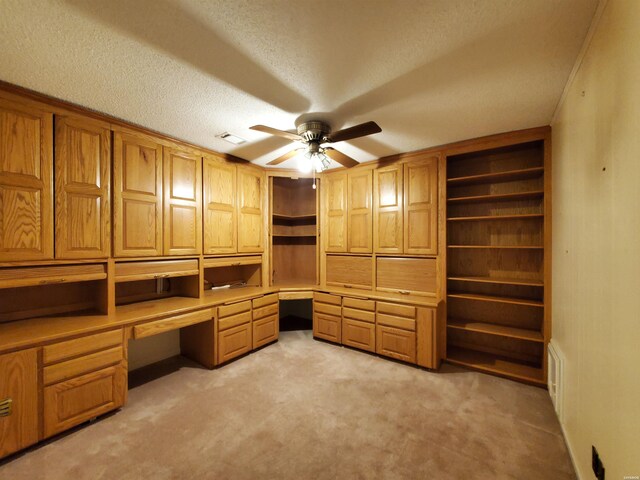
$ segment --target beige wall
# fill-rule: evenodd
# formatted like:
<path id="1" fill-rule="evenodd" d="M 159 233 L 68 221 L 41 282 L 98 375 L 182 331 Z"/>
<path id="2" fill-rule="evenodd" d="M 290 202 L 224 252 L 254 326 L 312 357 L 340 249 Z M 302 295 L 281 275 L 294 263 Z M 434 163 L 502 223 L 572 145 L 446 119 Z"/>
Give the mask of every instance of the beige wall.
<path id="1" fill-rule="evenodd" d="M 640 475 L 640 0 L 608 0 L 585 56 L 553 123 L 553 338 L 566 357 L 564 381 L 564 429 L 581 478 L 591 480 L 591 445 L 596 445 L 604 464 L 607 479 L 622 480 L 625 475 Z"/>

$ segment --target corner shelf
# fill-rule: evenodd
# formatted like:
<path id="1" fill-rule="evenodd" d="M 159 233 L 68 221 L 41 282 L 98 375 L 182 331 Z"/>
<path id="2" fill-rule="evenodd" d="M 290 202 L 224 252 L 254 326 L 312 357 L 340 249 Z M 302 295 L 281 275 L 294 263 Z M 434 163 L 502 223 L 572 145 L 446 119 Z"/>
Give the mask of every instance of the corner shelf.
<path id="1" fill-rule="evenodd" d="M 300 221 L 316 219 L 316 213 L 309 214 L 299 215 L 289 215 L 278 213 L 273 213 L 271 217 L 275 220 L 292 221 Z"/>

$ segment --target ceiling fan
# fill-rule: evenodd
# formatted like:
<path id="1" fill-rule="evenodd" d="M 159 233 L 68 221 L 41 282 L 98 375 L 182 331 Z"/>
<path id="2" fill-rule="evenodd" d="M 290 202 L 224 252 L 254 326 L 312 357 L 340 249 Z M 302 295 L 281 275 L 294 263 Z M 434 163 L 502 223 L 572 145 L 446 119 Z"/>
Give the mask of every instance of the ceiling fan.
<path id="1" fill-rule="evenodd" d="M 293 150 L 267 163 L 267 165 L 277 165 L 303 152 L 304 156 L 311 161 L 306 165 L 309 172 L 313 169 L 318 173 L 327 169 L 331 159 L 348 168 L 359 164 L 356 160 L 328 145 L 329 144 L 357 138 L 381 132 L 382 130 L 375 122 L 371 121 L 333 132 L 327 123 L 320 121 L 309 121 L 298 125 L 296 134 L 262 125 L 254 125 L 250 129 L 286 138 L 293 141 L 301 142 L 304 146 Z"/>

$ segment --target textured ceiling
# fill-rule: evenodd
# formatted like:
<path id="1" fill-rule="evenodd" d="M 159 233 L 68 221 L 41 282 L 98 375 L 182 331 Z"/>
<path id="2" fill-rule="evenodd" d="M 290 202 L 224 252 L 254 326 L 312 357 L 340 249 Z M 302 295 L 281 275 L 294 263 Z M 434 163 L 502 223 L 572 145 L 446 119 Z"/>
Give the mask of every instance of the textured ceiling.
<path id="1" fill-rule="evenodd" d="M 316 1 L 223 0 L 0 0 L 0 79 L 82 105 L 191 142 L 263 164 L 292 148 L 289 141 L 247 129 L 257 123 L 291 131 L 302 120 L 321 119 L 328 121 L 334 130 L 374 119 L 384 132 L 335 146 L 360 161 L 488 134 L 549 124 L 599 0 L 421 0 L 362 0 Z M 237 147 L 214 136 L 227 131 L 249 140 Z M 295 159 L 280 166 L 292 167 Z"/>

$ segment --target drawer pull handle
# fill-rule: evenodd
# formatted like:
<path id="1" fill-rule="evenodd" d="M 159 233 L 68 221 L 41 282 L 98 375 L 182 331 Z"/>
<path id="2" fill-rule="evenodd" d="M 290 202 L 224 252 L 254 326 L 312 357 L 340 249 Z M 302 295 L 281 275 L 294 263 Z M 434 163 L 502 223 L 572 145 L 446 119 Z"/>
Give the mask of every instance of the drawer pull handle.
<path id="1" fill-rule="evenodd" d="M 348 284 L 344 284 L 344 288 L 353 288 L 353 286 Z"/>
<path id="2" fill-rule="evenodd" d="M 167 273 L 163 274 L 156 274 L 154 278 L 158 279 L 167 278 L 171 275 Z"/>
<path id="3" fill-rule="evenodd" d="M 408 295 L 411 293 L 408 291 L 399 291 L 400 294 L 404 295 Z"/>
<path id="4" fill-rule="evenodd" d="M 236 262 L 238 263 L 232 263 L 231 266 L 240 266 L 241 264 L 241 262 Z"/>
<path id="5" fill-rule="evenodd" d="M 12 413 L 12 405 L 13 401 L 10 397 L 1 401 L 0 402 L 0 417 L 7 417 L 11 415 Z"/>

